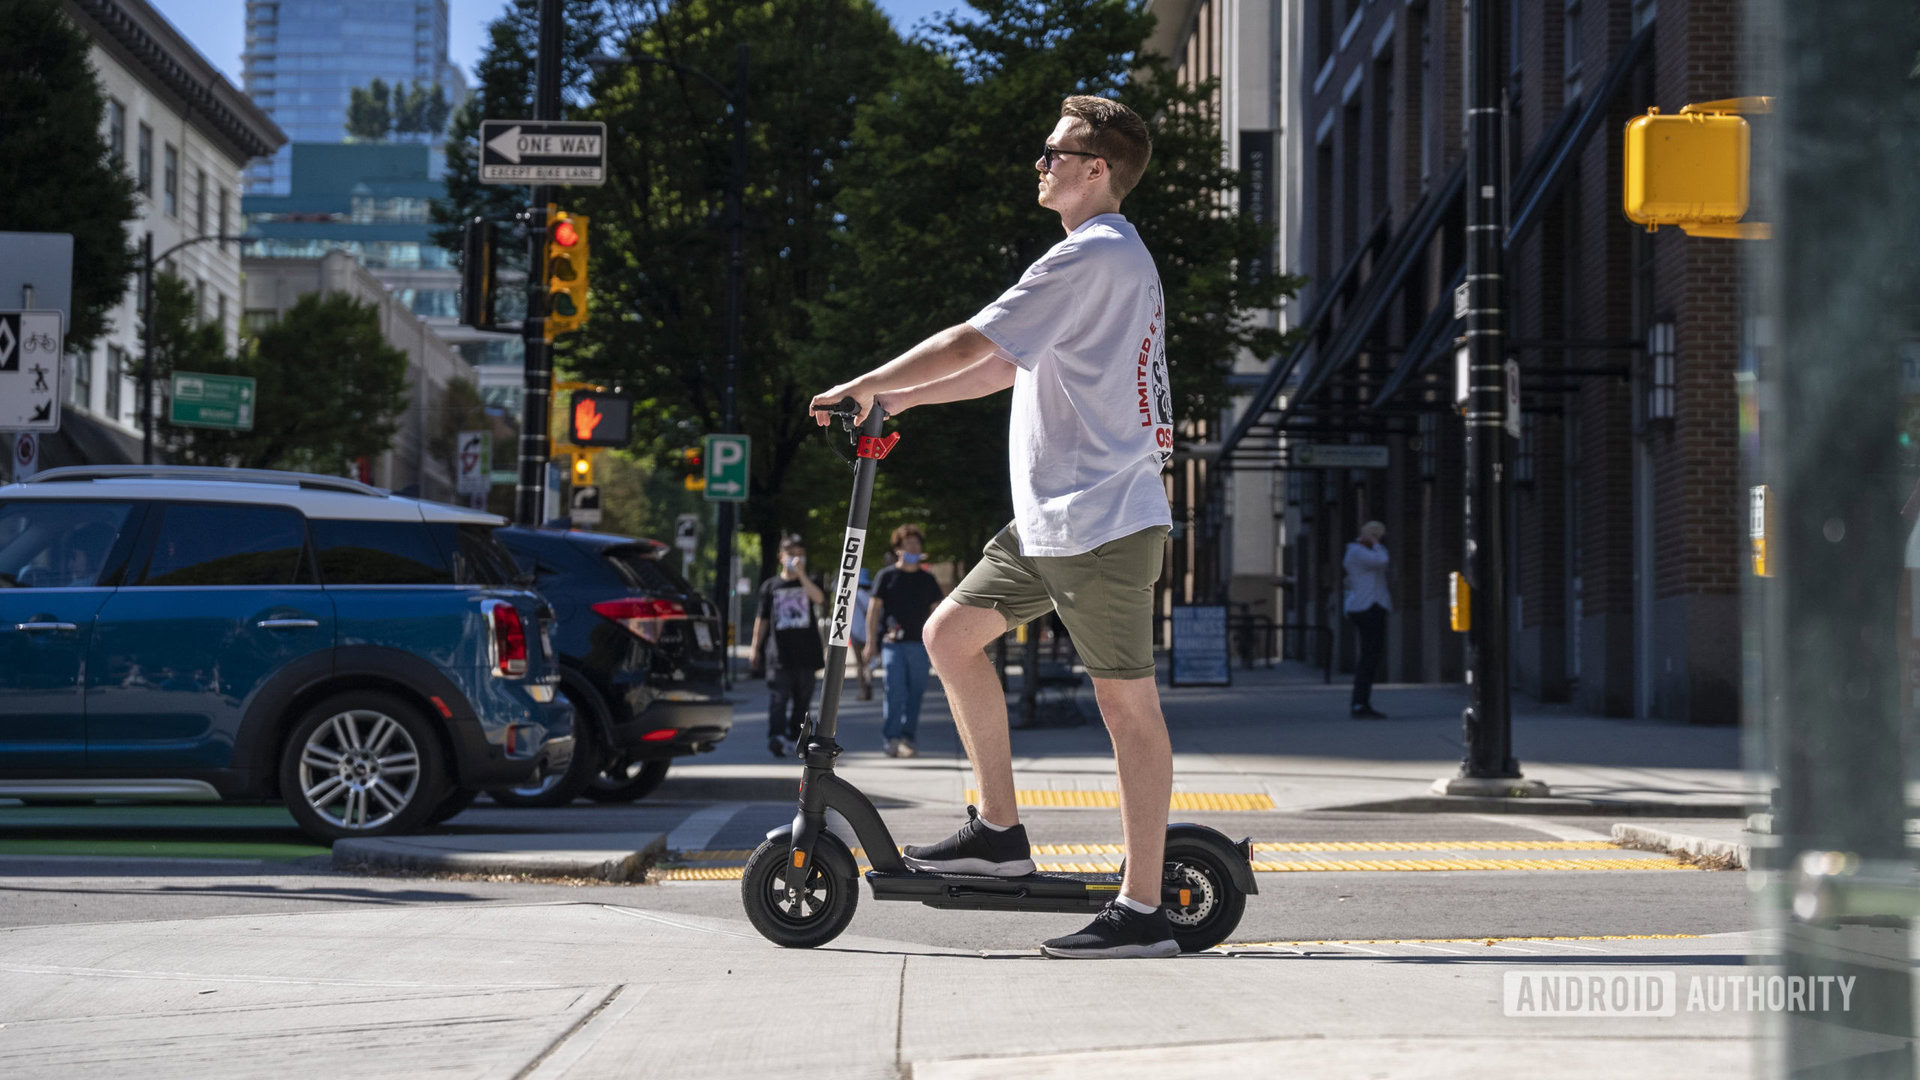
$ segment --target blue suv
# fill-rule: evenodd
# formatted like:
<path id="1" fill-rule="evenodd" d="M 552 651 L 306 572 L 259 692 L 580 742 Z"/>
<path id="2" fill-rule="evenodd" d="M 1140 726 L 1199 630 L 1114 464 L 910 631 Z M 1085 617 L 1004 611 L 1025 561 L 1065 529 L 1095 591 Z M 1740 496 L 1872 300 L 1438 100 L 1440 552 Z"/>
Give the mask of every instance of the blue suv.
<path id="1" fill-rule="evenodd" d="M 492 537 L 497 516 L 402 498 L 351 480 L 298 473 L 209 468 L 128 466 L 57 468 L 0 489 L 0 797 L 47 800 L 114 798 L 193 800 L 282 799 L 305 832 L 322 840 L 409 832 L 459 811 L 480 790 L 565 770 L 572 754 L 572 707 L 560 692 L 550 638 L 551 613 L 540 596 L 516 585 L 513 562 Z"/>

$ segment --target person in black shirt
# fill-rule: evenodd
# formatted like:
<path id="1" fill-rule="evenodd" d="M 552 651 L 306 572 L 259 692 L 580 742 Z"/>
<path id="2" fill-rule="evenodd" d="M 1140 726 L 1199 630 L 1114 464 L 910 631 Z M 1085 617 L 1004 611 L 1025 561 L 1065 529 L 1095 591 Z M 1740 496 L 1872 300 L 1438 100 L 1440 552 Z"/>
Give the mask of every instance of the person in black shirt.
<path id="1" fill-rule="evenodd" d="M 882 570 L 876 578 L 868 611 L 868 650 L 880 645 L 886 677 L 886 691 L 883 732 L 886 754 L 895 757 L 913 757 L 917 752 L 915 741 L 921 705 L 929 680 L 931 665 L 922 637 L 923 626 L 945 594 L 936 578 L 922 566 L 924 538 L 919 525 L 902 525 L 892 533 L 891 544 L 898 557 L 895 565 Z"/>
<path id="2" fill-rule="evenodd" d="M 826 662 L 814 606 L 825 602 L 824 592 L 806 573 L 804 541 L 797 535 L 790 535 L 780 545 L 780 572 L 762 584 L 752 638 L 751 669 L 756 676 L 764 671 L 769 687 L 769 750 L 777 757 L 793 757 L 812 700 L 817 670 Z"/>

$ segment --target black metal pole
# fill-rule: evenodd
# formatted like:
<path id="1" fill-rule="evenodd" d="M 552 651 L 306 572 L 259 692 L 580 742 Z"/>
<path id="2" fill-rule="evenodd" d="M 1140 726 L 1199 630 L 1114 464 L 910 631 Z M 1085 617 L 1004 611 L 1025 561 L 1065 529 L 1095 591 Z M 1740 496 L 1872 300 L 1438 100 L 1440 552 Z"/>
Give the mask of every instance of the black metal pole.
<path id="1" fill-rule="evenodd" d="M 1506 423 L 1503 195 L 1502 37 L 1508 0 L 1473 0 L 1469 18 L 1471 75 L 1466 102 L 1469 143 L 1467 218 L 1468 243 L 1466 336 L 1468 392 L 1465 407 L 1467 472 L 1464 505 L 1467 580 L 1472 590 L 1469 640 L 1471 703 L 1463 714 L 1467 751 L 1460 775 L 1473 779 L 1517 779 L 1521 773 L 1511 754 L 1508 616 L 1505 549 L 1508 453 Z"/>
<path id="2" fill-rule="evenodd" d="M 152 415 L 153 371 L 154 273 L 153 242 L 152 234 L 148 233 L 143 237 L 141 263 L 141 298 L 144 314 L 142 324 L 142 365 L 140 379 L 140 400 L 142 435 L 142 465 L 153 464 L 153 419 Z"/>
<path id="3" fill-rule="evenodd" d="M 744 195 L 747 161 L 747 108 L 749 49 L 744 43 L 736 49 L 737 66 L 734 86 L 728 95 L 733 131 L 731 173 L 726 196 L 726 209 L 729 244 L 727 271 L 727 319 L 723 406 L 723 433 L 738 433 L 740 426 L 737 405 L 737 387 L 744 281 Z M 718 507 L 716 565 L 713 599 L 722 620 L 722 640 L 727 644 L 727 669 L 731 673 L 732 624 L 730 598 L 733 587 L 736 513 L 734 501 L 722 501 Z"/>
<path id="4" fill-rule="evenodd" d="M 529 220 L 528 308 L 522 331 L 525 359 L 523 412 L 515 521 L 522 526 L 538 526 L 543 518 L 546 474 L 551 455 L 550 404 L 552 389 L 552 349 L 545 332 L 548 303 L 544 267 L 546 208 L 552 193 L 547 185 L 532 186 Z M 561 0 L 541 0 L 536 67 L 536 92 L 533 120 L 560 120 L 560 88 L 562 39 Z"/>

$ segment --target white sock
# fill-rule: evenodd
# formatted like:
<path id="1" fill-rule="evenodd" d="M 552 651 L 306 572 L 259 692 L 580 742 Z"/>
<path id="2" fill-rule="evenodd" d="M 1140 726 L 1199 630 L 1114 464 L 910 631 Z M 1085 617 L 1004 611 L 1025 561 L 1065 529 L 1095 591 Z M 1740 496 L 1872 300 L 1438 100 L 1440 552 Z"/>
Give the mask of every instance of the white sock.
<path id="1" fill-rule="evenodd" d="M 1005 826 L 994 824 L 983 816 L 977 818 L 983 826 L 992 831 L 999 832 L 1004 832 L 1015 826 Z"/>
<path id="2" fill-rule="evenodd" d="M 1157 905 L 1144 904 L 1128 896 L 1122 894 L 1117 897 L 1119 903 L 1139 914 L 1151 914 L 1157 909 Z"/>

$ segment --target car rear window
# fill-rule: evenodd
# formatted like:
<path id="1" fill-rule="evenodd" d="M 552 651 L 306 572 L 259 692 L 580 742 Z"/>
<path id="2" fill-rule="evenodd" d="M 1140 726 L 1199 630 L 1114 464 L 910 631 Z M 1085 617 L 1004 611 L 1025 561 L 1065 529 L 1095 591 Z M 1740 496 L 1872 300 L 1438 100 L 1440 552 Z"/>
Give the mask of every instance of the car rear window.
<path id="1" fill-rule="evenodd" d="M 510 586 L 518 583 L 521 573 L 512 556 L 495 537 L 492 525 L 436 525 L 429 527 L 435 538 L 451 557 L 459 583 Z"/>
<path id="2" fill-rule="evenodd" d="M 145 568 L 137 583 L 143 586 L 270 586 L 312 583 L 305 559 L 306 533 L 302 516 L 296 511 L 282 507 L 188 503 L 166 506 Z"/>
<path id="3" fill-rule="evenodd" d="M 671 565 L 653 555 L 656 549 L 635 545 L 610 547 L 600 553 L 630 587 L 653 592 L 685 594 L 693 594 L 695 590 Z"/>
<path id="4" fill-rule="evenodd" d="M 436 543 L 423 522 L 316 519 L 311 524 L 322 581 L 329 585 L 449 585 L 458 583 L 446 551 Z"/>

